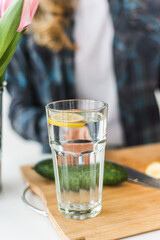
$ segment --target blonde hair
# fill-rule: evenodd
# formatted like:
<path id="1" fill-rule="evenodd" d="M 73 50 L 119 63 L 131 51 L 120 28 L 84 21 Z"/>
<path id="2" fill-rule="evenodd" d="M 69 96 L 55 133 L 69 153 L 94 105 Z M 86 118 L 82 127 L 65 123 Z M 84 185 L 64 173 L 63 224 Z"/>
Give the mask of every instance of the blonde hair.
<path id="1" fill-rule="evenodd" d="M 58 51 L 64 48 L 75 50 L 76 48 L 75 44 L 71 41 L 67 35 L 66 30 L 67 28 L 71 27 L 71 21 L 75 7 L 77 5 L 75 1 L 71 0 L 40 0 L 39 6 L 35 16 L 34 17 L 31 28 L 31 31 L 37 44 L 48 48 L 55 51 Z"/>

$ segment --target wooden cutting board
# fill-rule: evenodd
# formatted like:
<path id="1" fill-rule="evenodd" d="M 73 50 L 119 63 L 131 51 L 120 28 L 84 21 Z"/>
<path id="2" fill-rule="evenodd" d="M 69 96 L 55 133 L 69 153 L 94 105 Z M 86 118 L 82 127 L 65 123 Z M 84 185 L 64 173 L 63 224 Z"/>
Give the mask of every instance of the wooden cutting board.
<path id="1" fill-rule="evenodd" d="M 23 176 L 28 183 L 30 183 L 31 189 L 35 194 L 39 195 L 45 204 L 49 214 L 49 220 L 50 220 L 62 239 L 69 240 L 104 240 L 117 239 L 150 231 L 160 229 L 160 190 L 147 187 L 132 183 L 125 182 L 119 186 L 111 187 L 103 187 L 103 208 L 101 213 L 97 217 L 81 221 L 69 219 L 67 219 L 59 213 L 57 208 L 56 191 L 54 183 L 47 180 L 40 176 L 29 166 L 23 166 L 21 169 Z M 134 168 L 140 171 L 144 172 L 147 165 L 151 162 L 156 160 L 160 161 L 160 144 L 154 144 L 137 147 L 124 149 L 120 150 L 108 151 L 106 157 L 120 163 Z"/>

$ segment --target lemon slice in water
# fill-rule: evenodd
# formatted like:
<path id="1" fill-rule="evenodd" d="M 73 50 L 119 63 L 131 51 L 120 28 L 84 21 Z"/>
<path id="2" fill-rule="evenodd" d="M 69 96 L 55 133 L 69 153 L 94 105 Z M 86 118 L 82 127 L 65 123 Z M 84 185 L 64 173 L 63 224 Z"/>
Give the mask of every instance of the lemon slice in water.
<path id="1" fill-rule="evenodd" d="M 160 162 L 156 161 L 155 161 L 151 163 L 147 166 L 145 173 L 146 171 L 146 174 L 152 177 L 160 180 Z"/>
<path id="2" fill-rule="evenodd" d="M 85 125 L 84 116 L 81 115 L 76 113 L 66 112 L 61 112 L 63 113 L 58 112 L 54 112 L 53 114 L 48 117 L 48 122 L 49 124 L 61 127 L 83 127 Z"/>

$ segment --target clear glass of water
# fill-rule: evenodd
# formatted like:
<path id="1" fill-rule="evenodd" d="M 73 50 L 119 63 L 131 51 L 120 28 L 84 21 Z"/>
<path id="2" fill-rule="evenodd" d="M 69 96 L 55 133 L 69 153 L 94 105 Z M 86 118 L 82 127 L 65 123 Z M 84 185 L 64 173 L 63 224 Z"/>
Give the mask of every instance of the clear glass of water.
<path id="1" fill-rule="evenodd" d="M 107 128 L 107 113 L 108 107 L 104 102 L 92 100 L 67 100 L 63 101 L 59 101 L 50 103 L 46 106 L 46 111 L 48 124 L 49 142 L 51 148 L 53 159 L 58 206 L 59 211 L 67 218 L 80 219 L 84 219 L 94 217 L 101 212 L 102 206 L 103 173 L 104 169 L 104 159 L 106 142 Z"/>

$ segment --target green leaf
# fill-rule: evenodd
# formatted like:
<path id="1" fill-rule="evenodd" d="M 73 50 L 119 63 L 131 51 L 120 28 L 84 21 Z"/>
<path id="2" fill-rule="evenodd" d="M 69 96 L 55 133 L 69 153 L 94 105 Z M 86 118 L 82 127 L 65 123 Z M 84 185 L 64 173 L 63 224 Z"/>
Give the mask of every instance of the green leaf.
<path id="1" fill-rule="evenodd" d="M 13 39 L 16 33 L 20 22 L 23 5 L 24 0 L 15 0 L 8 8 L 5 12 L 0 20 L 0 57 L 1 59 L 3 55 L 6 50 Z M 1 69 L 1 65 L 0 67 Z"/>
<path id="2" fill-rule="evenodd" d="M 0 75 L 0 87 L 2 87 L 5 79 L 5 71 L 2 75 L 1 77 Z"/>
<path id="3" fill-rule="evenodd" d="M 20 32 L 16 32 L 16 33 L 12 41 L 8 47 L 6 51 L 0 60 L 0 85 L 4 84 L 3 83 L 2 81 L 3 81 L 1 77 L 2 77 L 6 69 L 6 68 L 11 60 L 14 54 L 18 43 L 24 32 L 24 31 Z"/>

